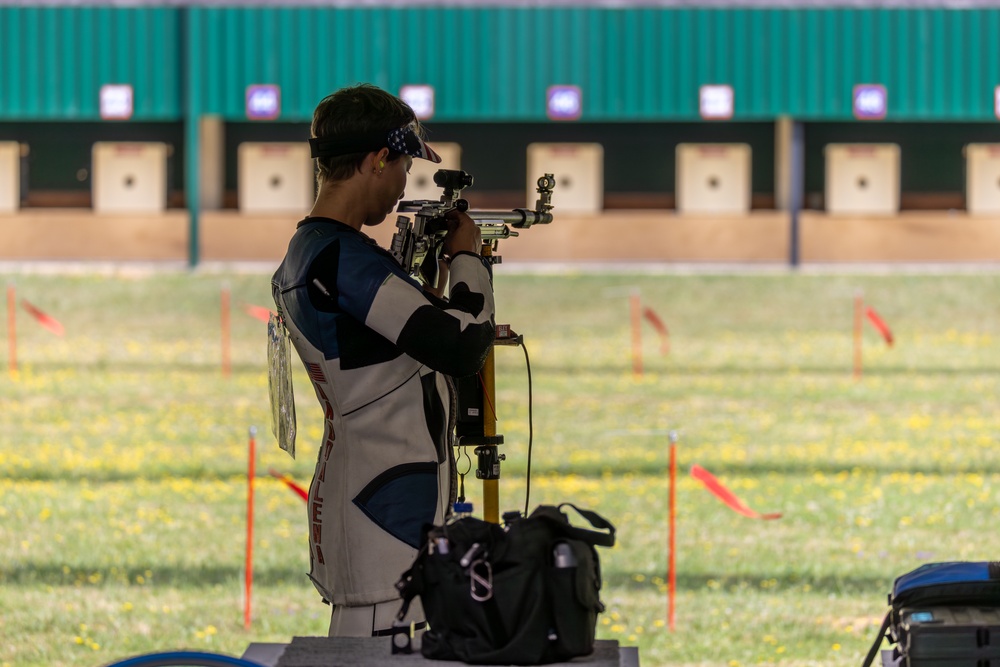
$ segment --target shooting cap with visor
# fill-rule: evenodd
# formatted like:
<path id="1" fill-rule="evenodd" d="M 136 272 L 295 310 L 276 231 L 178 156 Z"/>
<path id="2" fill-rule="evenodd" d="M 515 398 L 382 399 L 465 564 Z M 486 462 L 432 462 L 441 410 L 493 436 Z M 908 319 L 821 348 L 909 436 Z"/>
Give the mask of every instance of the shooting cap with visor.
<path id="1" fill-rule="evenodd" d="M 440 163 L 442 159 L 415 131 L 414 125 L 411 123 L 387 133 L 372 133 L 340 138 L 313 138 L 309 140 L 312 158 L 333 157 L 361 153 L 374 152 L 386 147 L 397 152 L 436 163 Z"/>

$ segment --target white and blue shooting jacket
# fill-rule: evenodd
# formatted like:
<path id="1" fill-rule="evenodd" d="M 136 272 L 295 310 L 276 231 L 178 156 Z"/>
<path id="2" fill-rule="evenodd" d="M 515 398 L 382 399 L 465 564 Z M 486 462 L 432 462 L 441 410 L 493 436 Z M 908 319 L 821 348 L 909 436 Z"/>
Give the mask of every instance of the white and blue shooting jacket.
<path id="1" fill-rule="evenodd" d="M 481 369 L 495 337 L 492 277 L 489 262 L 472 253 L 458 253 L 451 261 L 448 301 L 435 298 L 403 271 L 393 257 L 362 232 L 329 218 L 310 217 L 300 222 L 272 282 L 273 297 L 323 410 L 325 428 L 308 497 L 310 577 L 324 600 L 336 605 L 367 605 L 399 598 L 395 583 L 412 564 L 424 524 L 440 524 L 448 513 L 455 491 L 452 445 L 456 404 L 451 377 L 474 375 Z"/>

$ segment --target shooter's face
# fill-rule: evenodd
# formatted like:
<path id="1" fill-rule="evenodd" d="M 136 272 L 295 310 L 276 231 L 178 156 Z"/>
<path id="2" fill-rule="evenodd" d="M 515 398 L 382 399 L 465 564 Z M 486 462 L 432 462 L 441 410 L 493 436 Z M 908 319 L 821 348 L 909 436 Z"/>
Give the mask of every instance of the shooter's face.
<path id="1" fill-rule="evenodd" d="M 387 175 L 392 175 L 394 198 L 389 207 L 387 214 L 394 211 L 397 203 L 403 198 L 410 170 L 412 166 L 413 158 L 408 155 L 404 155 L 399 159 L 389 164 L 393 169 L 391 174 L 387 171 Z"/>

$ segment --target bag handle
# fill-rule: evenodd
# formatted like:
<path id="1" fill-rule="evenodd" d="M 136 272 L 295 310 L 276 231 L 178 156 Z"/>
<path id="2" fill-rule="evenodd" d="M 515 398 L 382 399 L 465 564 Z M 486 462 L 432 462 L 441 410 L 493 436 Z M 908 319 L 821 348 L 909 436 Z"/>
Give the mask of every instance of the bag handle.
<path id="1" fill-rule="evenodd" d="M 401 601 L 401 606 L 396 616 L 396 621 L 401 622 L 405 617 L 413 600 L 419 593 L 422 588 L 423 581 L 418 572 L 418 565 L 422 554 L 418 552 L 417 560 L 411 568 L 402 574 L 395 586 L 400 595 Z"/>
<path id="2" fill-rule="evenodd" d="M 873 644 L 868 653 L 863 663 L 863 667 L 870 667 L 872 664 L 877 654 L 888 629 L 892 612 L 891 611 L 885 616 L 880 629 Z"/>
<path id="3" fill-rule="evenodd" d="M 424 524 L 421 531 L 421 545 L 410 568 L 403 573 L 395 585 L 402 601 L 401 606 L 396 618 L 400 623 L 405 617 L 414 598 L 421 594 L 425 587 L 423 575 L 423 563 L 429 552 L 429 532 L 433 526 Z"/>
<path id="4" fill-rule="evenodd" d="M 581 509 L 571 503 L 563 503 L 557 506 L 538 506 L 529 518 L 539 518 L 551 522 L 557 531 L 570 538 L 579 540 L 592 545 L 610 547 L 614 546 L 616 529 L 608 520 L 595 512 Z M 562 508 L 567 506 L 572 507 L 577 513 L 588 521 L 592 527 L 599 529 L 598 531 L 581 528 L 571 525 L 562 513 Z"/>

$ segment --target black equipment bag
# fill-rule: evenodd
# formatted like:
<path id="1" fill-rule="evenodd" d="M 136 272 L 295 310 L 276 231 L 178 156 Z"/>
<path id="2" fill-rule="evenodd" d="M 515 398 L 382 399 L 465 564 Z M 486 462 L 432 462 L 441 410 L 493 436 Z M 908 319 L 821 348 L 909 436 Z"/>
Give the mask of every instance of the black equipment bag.
<path id="1" fill-rule="evenodd" d="M 593 652 L 597 616 L 604 608 L 599 598 L 601 579 L 599 560 L 595 546 L 614 546 L 615 527 L 598 514 L 565 503 L 557 507 L 541 505 L 529 517 L 512 520 L 505 527 L 469 517 L 428 529 L 412 568 L 403 574 L 397 585 L 404 600 L 398 618 L 403 618 L 413 597 L 420 596 L 429 629 L 422 635 L 421 652 L 425 657 L 440 660 L 458 660 L 474 664 L 532 665 L 563 661 Z M 572 526 L 562 509 L 569 505 L 598 531 Z"/>
<path id="2" fill-rule="evenodd" d="M 868 667 L 873 663 L 884 637 L 888 634 L 890 642 L 897 645 L 893 651 L 894 661 L 907 667 L 990 667 L 1000 667 L 1000 562 L 943 562 L 926 564 L 896 579 L 888 601 L 891 607 L 863 664 Z"/>

